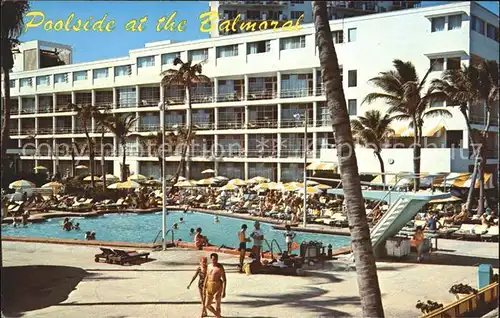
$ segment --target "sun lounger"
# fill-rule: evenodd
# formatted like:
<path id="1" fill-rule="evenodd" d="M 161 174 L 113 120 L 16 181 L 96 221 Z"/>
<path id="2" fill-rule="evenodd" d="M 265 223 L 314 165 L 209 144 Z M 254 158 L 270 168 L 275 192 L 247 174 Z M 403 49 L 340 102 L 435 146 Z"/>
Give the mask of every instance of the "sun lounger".
<path id="1" fill-rule="evenodd" d="M 114 249 L 113 252 L 116 254 L 109 256 L 109 261 L 112 263 L 116 263 L 121 265 L 135 261 L 140 259 L 144 257 L 146 259 L 149 257 L 150 253 L 138 253 L 135 251 L 126 252 L 126 251 Z"/>
<path id="2" fill-rule="evenodd" d="M 101 258 L 105 260 L 105 262 L 109 262 L 109 257 L 115 255 L 115 252 L 112 250 L 108 248 L 100 248 L 102 252 L 103 253 L 97 254 L 95 256 L 95 262 L 100 262 Z"/>
<path id="3" fill-rule="evenodd" d="M 452 237 L 456 239 L 466 239 L 476 235 L 473 231 L 474 231 L 475 224 L 462 224 L 460 228 L 458 230 L 451 234 Z"/>
<path id="4" fill-rule="evenodd" d="M 498 241 L 499 237 L 499 227 L 497 224 L 496 226 L 492 226 L 488 228 L 487 232 L 483 234 L 481 234 L 481 239 L 484 241 L 491 241 L 495 242 Z"/>

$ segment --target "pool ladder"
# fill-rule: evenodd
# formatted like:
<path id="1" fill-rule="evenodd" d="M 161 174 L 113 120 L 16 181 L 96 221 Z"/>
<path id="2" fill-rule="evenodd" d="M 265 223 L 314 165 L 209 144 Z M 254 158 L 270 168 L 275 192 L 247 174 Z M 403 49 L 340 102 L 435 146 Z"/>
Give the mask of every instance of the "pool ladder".
<path id="1" fill-rule="evenodd" d="M 283 254 L 283 252 L 279 244 L 276 240 L 277 239 L 273 239 L 269 245 L 269 243 L 265 238 L 264 240 L 268 247 L 270 252 L 271 252 L 271 257 L 275 256 L 274 255 L 273 250 L 274 243 L 280 252 L 280 254 Z"/>
<path id="2" fill-rule="evenodd" d="M 165 236 L 166 238 L 170 232 L 171 234 L 172 240 L 171 240 L 173 243 L 174 239 L 174 231 L 172 229 L 168 229 Z M 160 230 L 153 241 L 152 244 L 155 244 L 160 236 L 162 232 L 162 230 Z"/>

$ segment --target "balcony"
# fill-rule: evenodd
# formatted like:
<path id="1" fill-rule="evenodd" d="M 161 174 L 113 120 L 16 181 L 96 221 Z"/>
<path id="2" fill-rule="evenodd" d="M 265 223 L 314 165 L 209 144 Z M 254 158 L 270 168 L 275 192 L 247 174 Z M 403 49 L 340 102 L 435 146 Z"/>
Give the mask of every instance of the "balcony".
<path id="1" fill-rule="evenodd" d="M 138 128 L 137 129 L 138 132 L 156 132 L 160 130 L 160 124 L 139 124 Z"/>
<path id="2" fill-rule="evenodd" d="M 37 134 L 42 135 L 46 135 L 53 134 L 53 128 L 51 127 L 38 127 L 37 132 Z"/>
<path id="3" fill-rule="evenodd" d="M 35 128 L 33 127 L 22 127 L 20 131 L 20 135 L 31 136 L 35 136 L 36 134 Z"/>
<path id="4" fill-rule="evenodd" d="M 242 121 L 235 120 L 233 121 L 219 121 L 217 125 L 217 129 L 220 130 L 233 130 L 242 129 L 245 127 L 245 123 Z"/>
<path id="5" fill-rule="evenodd" d="M 55 134 L 71 134 L 72 132 L 72 127 L 70 126 L 64 126 L 60 127 L 56 127 L 55 132 Z"/>
<path id="6" fill-rule="evenodd" d="M 258 100 L 273 99 L 277 98 L 277 92 L 274 90 L 263 90 L 257 91 L 259 90 L 255 90 L 253 91 L 249 91 L 246 98 L 248 99 L 246 100 Z"/>
<path id="7" fill-rule="evenodd" d="M 13 115 L 18 115 L 19 113 L 19 108 L 11 108 L 10 110 L 10 114 Z"/>
<path id="8" fill-rule="evenodd" d="M 314 96 L 314 92 L 312 88 L 305 88 L 301 89 L 287 89 L 289 90 L 283 89 L 281 90 L 280 95 L 281 98 L 298 98 L 305 97 Z"/>
<path id="9" fill-rule="evenodd" d="M 237 92 L 233 92 L 231 93 L 219 93 L 217 97 L 217 102 L 225 102 L 242 101 L 243 99 L 243 94 Z"/>
<path id="10" fill-rule="evenodd" d="M 280 123 L 280 128 L 295 128 L 304 127 L 304 121 L 303 119 L 299 120 L 293 118 L 291 119 L 282 119 Z M 313 119 L 309 117 L 307 123 L 308 127 L 312 127 L 313 125 Z"/>
<path id="11" fill-rule="evenodd" d="M 210 94 L 193 94 L 191 97 L 192 103 L 210 103 L 214 102 L 214 96 Z"/>
<path id="12" fill-rule="evenodd" d="M 38 112 L 39 114 L 44 113 L 52 113 L 52 106 L 39 106 Z"/>
<path id="13" fill-rule="evenodd" d="M 141 99 L 140 103 L 139 103 L 138 107 L 157 107 L 160 101 L 159 97 L 158 99 L 153 98 L 155 99 Z M 111 103 L 106 103 L 109 105 L 106 107 L 112 106 L 112 101 Z"/>
<path id="14" fill-rule="evenodd" d="M 247 153 L 246 158 L 277 158 L 277 154 L 278 154 L 277 150 L 265 149 L 249 149 Z"/>
<path id="15" fill-rule="evenodd" d="M 35 114 L 35 109 L 34 107 L 32 108 L 25 108 L 21 109 L 21 115 L 31 114 Z"/>
<path id="16" fill-rule="evenodd" d="M 278 127 L 278 123 L 276 119 L 259 119 L 255 120 L 250 120 L 247 126 L 245 127 L 248 129 L 261 129 L 265 128 L 270 129 L 276 128 Z"/>

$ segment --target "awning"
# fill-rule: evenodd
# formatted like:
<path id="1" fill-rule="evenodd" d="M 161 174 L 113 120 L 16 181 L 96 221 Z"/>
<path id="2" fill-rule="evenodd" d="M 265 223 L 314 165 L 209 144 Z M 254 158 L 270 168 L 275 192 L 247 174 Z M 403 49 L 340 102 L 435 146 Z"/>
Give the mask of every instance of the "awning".
<path id="1" fill-rule="evenodd" d="M 336 171 L 337 167 L 334 163 L 329 163 L 316 162 L 309 164 L 306 168 L 306 170 L 312 170 L 331 171 Z"/>
<path id="2" fill-rule="evenodd" d="M 433 125 L 427 126 L 424 125 L 422 132 L 422 136 L 427 137 L 441 137 L 443 133 L 444 127 L 444 125 L 440 123 L 440 124 Z M 395 136 L 402 137 L 413 137 L 414 135 L 414 129 L 409 127 L 403 127 L 401 128 L 395 132 Z"/>
<path id="3" fill-rule="evenodd" d="M 472 181 L 472 173 L 465 173 L 421 173 L 421 187 L 430 187 L 431 183 L 435 187 L 447 187 L 470 188 Z M 407 176 L 412 173 L 403 172 L 396 175 L 386 175 L 386 185 L 395 185 L 397 181 L 397 186 L 406 186 L 410 185 L 413 178 Z M 485 173 L 485 189 L 490 189 L 494 188 L 492 173 Z M 382 175 L 377 175 L 370 183 L 374 185 L 382 185 Z M 477 176 L 475 188 L 479 188 L 479 175 Z"/>

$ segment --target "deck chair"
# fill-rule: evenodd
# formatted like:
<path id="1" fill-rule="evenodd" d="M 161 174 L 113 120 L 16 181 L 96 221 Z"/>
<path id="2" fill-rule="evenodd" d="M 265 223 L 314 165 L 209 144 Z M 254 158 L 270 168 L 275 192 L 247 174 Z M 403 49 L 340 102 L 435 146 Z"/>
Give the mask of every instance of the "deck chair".
<path id="1" fill-rule="evenodd" d="M 473 224 L 462 224 L 460 228 L 458 230 L 451 234 L 452 237 L 456 239 L 465 239 L 466 236 L 475 235 L 473 232 L 475 225 Z"/>
<path id="2" fill-rule="evenodd" d="M 481 239 L 484 241 L 488 241 L 497 242 L 499 238 L 499 226 L 497 225 L 495 226 L 493 226 L 489 227 L 487 232 L 481 235 Z"/>
<path id="3" fill-rule="evenodd" d="M 131 251 L 127 252 L 123 250 L 119 250 L 115 249 L 112 251 L 116 254 L 110 256 L 109 259 L 111 263 L 116 263 L 122 265 L 134 261 L 138 260 L 142 258 L 148 259 L 150 253 L 139 253 L 135 251 Z"/>
<path id="4" fill-rule="evenodd" d="M 95 262 L 100 262 L 101 258 L 105 260 L 105 262 L 109 262 L 109 257 L 115 255 L 115 252 L 112 250 L 108 248 L 102 248 L 101 246 L 100 250 L 103 252 L 95 255 Z"/>

